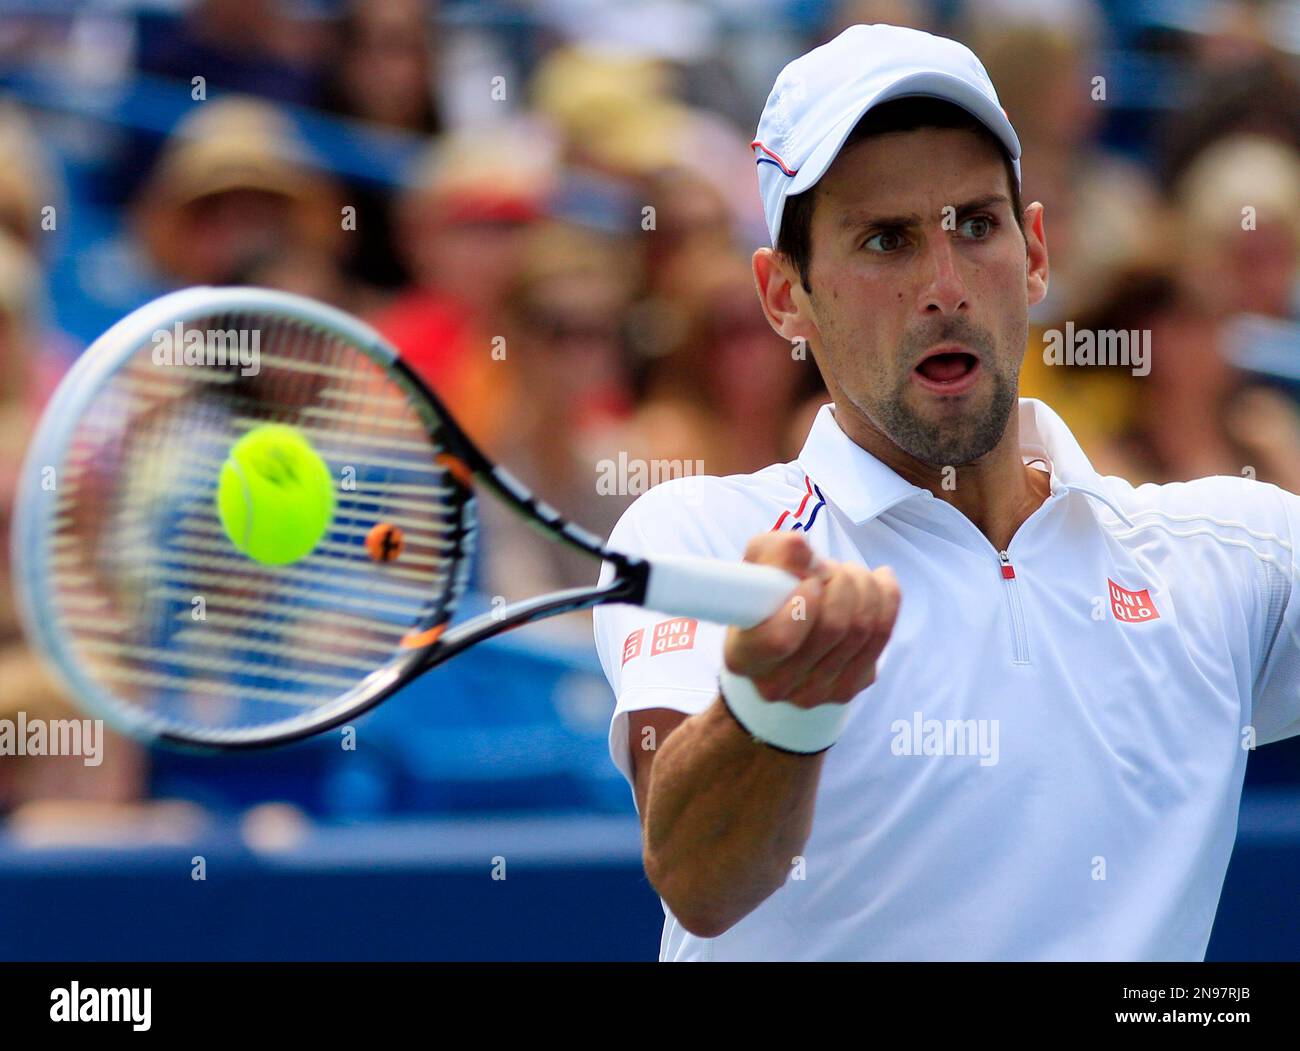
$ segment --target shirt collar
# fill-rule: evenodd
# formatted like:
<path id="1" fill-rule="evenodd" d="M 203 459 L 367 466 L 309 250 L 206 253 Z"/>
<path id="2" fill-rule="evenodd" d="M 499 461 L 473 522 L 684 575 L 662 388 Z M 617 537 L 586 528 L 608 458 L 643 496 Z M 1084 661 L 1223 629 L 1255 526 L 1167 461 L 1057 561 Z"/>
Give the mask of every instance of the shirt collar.
<path id="1" fill-rule="evenodd" d="M 904 500 L 929 491 L 912 484 L 847 437 L 835 420 L 831 404 L 821 406 L 797 462 L 834 502 L 856 525 L 866 522 Z M 1053 410 L 1037 399 L 1019 399 L 1019 420 L 1022 454 L 1026 460 L 1046 459 L 1050 467 L 1051 491 L 1072 490 L 1084 493 L 1104 503 L 1123 523 L 1133 523 L 1105 488 L 1100 477 L 1065 424 Z"/>
<path id="2" fill-rule="evenodd" d="M 1021 448 L 1025 457 L 1045 457 L 1051 466 L 1051 491 L 1070 490 L 1081 492 L 1103 503 L 1122 521 L 1130 527 L 1133 523 L 1119 503 L 1107 490 L 1102 477 L 1095 469 L 1063 420 L 1047 405 L 1037 399 L 1021 398 L 1019 402 Z"/>

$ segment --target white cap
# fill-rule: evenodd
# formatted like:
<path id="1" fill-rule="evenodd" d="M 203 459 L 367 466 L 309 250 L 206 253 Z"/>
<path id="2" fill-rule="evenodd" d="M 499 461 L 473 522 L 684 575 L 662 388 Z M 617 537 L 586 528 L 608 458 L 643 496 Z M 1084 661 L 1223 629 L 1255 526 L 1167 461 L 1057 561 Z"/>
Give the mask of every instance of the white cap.
<path id="1" fill-rule="evenodd" d="M 857 122 L 874 106 L 902 97 L 923 96 L 949 101 L 971 113 L 997 137 L 1012 159 L 1018 181 L 1020 177 L 1020 143 L 982 64 L 970 49 L 955 41 L 912 29 L 878 24 L 852 26 L 830 41 L 793 60 L 780 73 L 766 102 L 753 144 L 763 205 L 773 247 L 777 240 L 786 197 L 808 190 L 825 174 Z"/>

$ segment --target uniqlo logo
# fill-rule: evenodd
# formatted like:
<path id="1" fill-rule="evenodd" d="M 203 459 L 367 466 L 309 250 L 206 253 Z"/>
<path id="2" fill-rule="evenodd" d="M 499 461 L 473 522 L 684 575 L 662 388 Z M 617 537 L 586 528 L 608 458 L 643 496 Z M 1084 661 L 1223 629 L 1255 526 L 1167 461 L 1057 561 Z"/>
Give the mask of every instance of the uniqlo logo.
<path id="1" fill-rule="evenodd" d="M 627 662 L 641 653 L 645 629 L 638 629 L 629 634 L 624 643 L 623 650 L 622 664 L 626 664 Z"/>
<path id="2" fill-rule="evenodd" d="M 651 644 L 651 656 L 692 649 L 694 645 L 698 621 L 690 618 L 677 618 L 654 625 Z"/>
<path id="3" fill-rule="evenodd" d="M 1149 589 L 1134 591 L 1121 587 L 1108 578 L 1109 593 L 1112 611 L 1116 619 L 1122 622 L 1130 623 L 1154 620 L 1160 616 L 1154 605 L 1149 593 Z"/>

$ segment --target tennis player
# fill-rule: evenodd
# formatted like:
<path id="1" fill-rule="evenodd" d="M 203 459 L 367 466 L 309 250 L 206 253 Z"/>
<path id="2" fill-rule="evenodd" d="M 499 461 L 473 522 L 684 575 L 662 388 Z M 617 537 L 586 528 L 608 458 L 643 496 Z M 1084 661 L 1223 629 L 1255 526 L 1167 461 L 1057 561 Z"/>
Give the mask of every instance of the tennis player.
<path id="1" fill-rule="evenodd" d="M 1202 960 L 1234 841 L 1248 750 L 1300 733 L 1300 497 L 1236 476 L 1140 488 L 1096 473 L 1058 415 L 1017 392 L 1029 307 L 1045 297 L 1049 271 L 1042 204 L 1020 204 L 1019 141 L 979 60 L 957 42 L 887 25 L 856 25 L 785 67 L 768 98 L 753 146 L 772 247 L 756 251 L 752 268 L 764 312 L 777 333 L 810 346 L 830 393 L 797 460 L 744 476 L 676 480 L 651 489 L 622 516 L 610 543 L 626 552 L 705 555 L 781 566 L 803 580 L 784 610 L 751 630 L 728 629 L 618 605 L 595 611 L 596 646 L 616 698 L 610 754 L 631 783 L 642 824 L 645 869 L 665 908 L 662 960 Z"/>

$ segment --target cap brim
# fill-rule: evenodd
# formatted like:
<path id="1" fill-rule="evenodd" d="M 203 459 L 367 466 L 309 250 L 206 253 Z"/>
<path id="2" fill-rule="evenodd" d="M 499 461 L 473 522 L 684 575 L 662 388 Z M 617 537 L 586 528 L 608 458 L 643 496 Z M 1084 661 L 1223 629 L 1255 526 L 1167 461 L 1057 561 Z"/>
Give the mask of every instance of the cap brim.
<path id="1" fill-rule="evenodd" d="M 922 71 L 901 78 L 845 115 L 820 142 L 787 185 L 785 197 L 803 192 L 818 182 L 831 165 L 854 128 L 868 111 L 886 102 L 907 97 L 930 97 L 950 102 L 971 113 L 993 133 L 1007 150 L 1015 164 L 1016 173 L 1019 178 L 1020 142 L 1008 118 L 999 106 L 964 80 L 951 75 L 933 71 Z"/>

